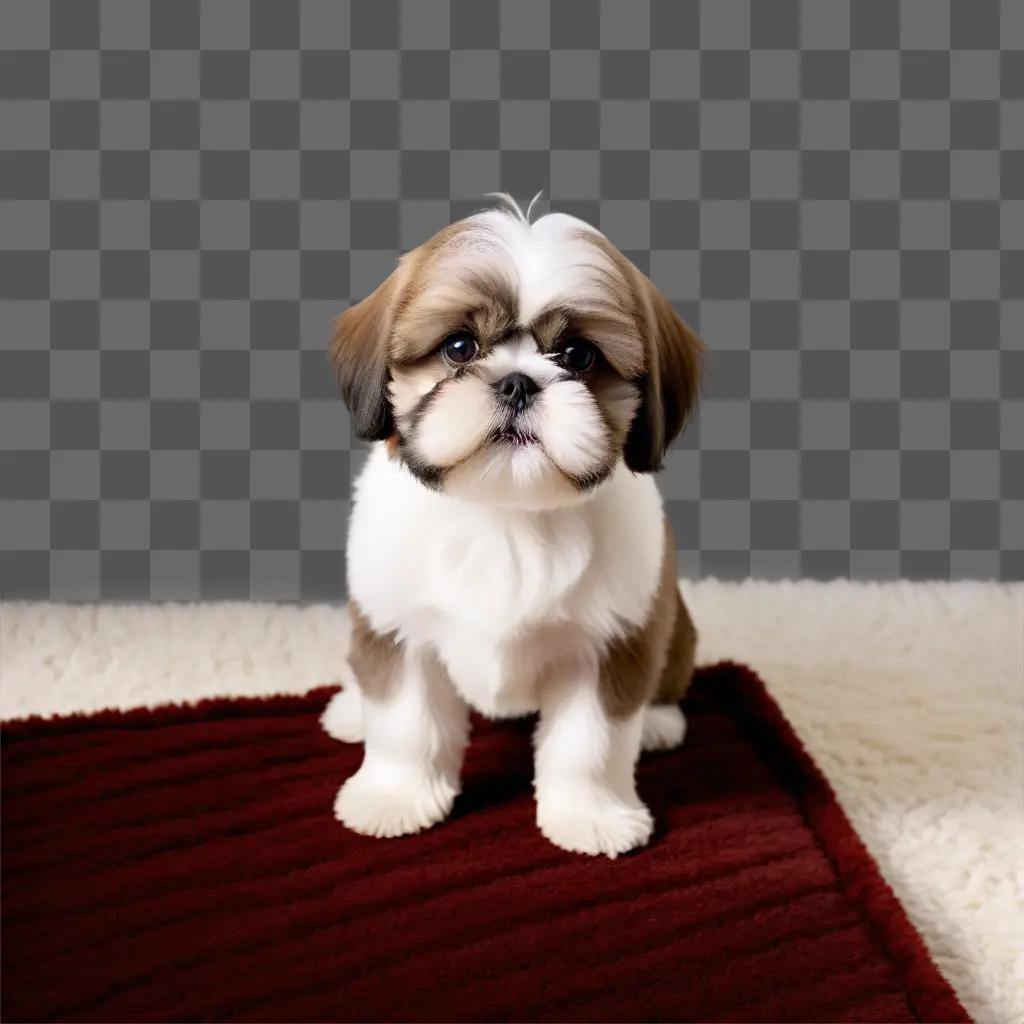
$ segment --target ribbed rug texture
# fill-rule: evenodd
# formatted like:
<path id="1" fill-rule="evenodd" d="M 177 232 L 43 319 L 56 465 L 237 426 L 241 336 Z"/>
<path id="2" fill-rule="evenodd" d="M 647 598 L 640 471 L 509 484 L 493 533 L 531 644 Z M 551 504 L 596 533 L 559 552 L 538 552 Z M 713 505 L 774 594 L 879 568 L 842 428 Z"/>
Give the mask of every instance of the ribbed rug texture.
<path id="1" fill-rule="evenodd" d="M 822 777 L 757 678 L 740 666 L 724 664 L 701 670 L 685 702 L 690 728 L 682 750 L 642 756 L 638 784 L 659 825 L 650 847 L 614 861 L 573 856 L 552 846 L 535 830 L 529 722 L 476 722 L 453 818 L 420 836 L 380 841 L 351 834 L 331 816 L 337 786 L 359 765 L 362 747 L 339 744 L 322 733 L 317 718 L 334 689 L 327 686 L 300 697 L 204 701 L 197 705 L 8 723 L 2 729 L 2 1011 L 4 1020 L 275 1020 L 968 1021 Z"/>

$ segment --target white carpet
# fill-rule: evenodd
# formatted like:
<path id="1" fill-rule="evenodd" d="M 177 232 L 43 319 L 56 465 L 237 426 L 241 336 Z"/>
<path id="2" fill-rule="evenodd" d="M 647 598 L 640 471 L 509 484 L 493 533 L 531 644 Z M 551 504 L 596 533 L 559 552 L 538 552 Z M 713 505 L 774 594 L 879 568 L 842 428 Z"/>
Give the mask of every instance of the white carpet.
<path id="1" fill-rule="evenodd" d="M 747 662 L 761 674 L 827 777 L 968 1011 L 981 1024 L 1020 1024 L 1024 1019 L 1024 586 L 984 584 L 721 583 L 713 580 L 683 584 L 701 635 L 701 661 L 729 658 Z M 215 695 L 299 692 L 338 678 L 345 633 L 338 608 L 260 605 L 70 606 L 8 604 L 0 607 L 0 713 L 4 718 L 162 703 Z"/>

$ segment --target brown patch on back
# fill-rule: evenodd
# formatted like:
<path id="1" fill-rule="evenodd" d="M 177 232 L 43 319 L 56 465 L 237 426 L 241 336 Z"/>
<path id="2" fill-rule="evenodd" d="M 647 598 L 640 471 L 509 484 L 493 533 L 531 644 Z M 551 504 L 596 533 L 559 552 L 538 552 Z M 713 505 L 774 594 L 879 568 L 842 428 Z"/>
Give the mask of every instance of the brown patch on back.
<path id="1" fill-rule="evenodd" d="M 394 633 L 382 634 L 375 631 L 356 602 L 350 598 L 348 607 L 351 624 L 351 646 L 349 661 L 363 692 L 372 697 L 384 698 L 389 694 L 401 668 L 403 649 L 401 642 Z"/>
<path id="2" fill-rule="evenodd" d="M 692 679 L 694 670 L 697 634 L 694 624 L 680 592 L 676 586 L 676 596 L 677 606 L 674 626 L 667 653 L 665 664 L 652 703 L 663 704 L 676 704 L 682 698 Z"/>
<path id="3" fill-rule="evenodd" d="M 602 702 L 607 712 L 614 717 L 627 717 L 645 703 L 653 702 L 666 703 L 678 700 L 692 676 L 696 635 L 692 622 L 679 593 L 676 572 L 675 542 L 669 522 L 666 518 L 664 547 L 658 588 L 646 624 L 610 645 L 601 662 L 599 683 Z"/>

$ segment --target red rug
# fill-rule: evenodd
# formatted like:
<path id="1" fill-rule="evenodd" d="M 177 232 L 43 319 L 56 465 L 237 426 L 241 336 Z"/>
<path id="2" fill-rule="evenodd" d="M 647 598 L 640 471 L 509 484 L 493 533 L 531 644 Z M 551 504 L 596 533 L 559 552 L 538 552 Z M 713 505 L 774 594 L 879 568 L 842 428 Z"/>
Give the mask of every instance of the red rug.
<path id="1" fill-rule="evenodd" d="M 300 697 L 207 702 L 194 707 L 13 723 L 3 728 L 2 1007 L 4 1020 L 548 1021 L 967 1021 L 967 1017 L 816 769 L 758 680 L 744 668 L 724 664 L 701 672 L 686 703 L 691 732 L 680 752 L 643 756 L 638 783 L 660 826 L 651 847 L 615 862 L 568 855 L 548 844 L 533 826 L 529 723 L 476 724 L 461 795 L 452 820 L 417 837 L 378 841 L 350 834 L 330 814 L 336 788 L 358 765 L 362 749 L 329 740 L 316 723 L 331 687 Z"/>

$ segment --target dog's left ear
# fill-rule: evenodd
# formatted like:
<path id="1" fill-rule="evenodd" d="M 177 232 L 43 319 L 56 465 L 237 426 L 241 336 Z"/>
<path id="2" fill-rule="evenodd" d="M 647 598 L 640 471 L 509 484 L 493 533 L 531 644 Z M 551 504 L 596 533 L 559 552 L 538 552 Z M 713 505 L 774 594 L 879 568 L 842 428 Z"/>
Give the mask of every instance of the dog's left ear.
<path id="1" fill-rule="evenodd" d="M 635 286 L 644 323 L 645 341 L 647 345 L 647 371 L 641 383 L 642 399 L 623 448 L 626 465 L 635 472 L 652 472 L 660 469 L 667 447 L 679 433 L 696 405 L 699 394 L 704 344 L 675 311 L 666 297 L 647 277 L 637 270 Z"/>
<path id="2" fill-rule="evenodd" d="M 353 428 L 357 436 L 364 440 L 386 440 L 394 431 L 394 421 L 388 394 L 387 344 L 391 331 L 392 313 L 398 287 L 399 267 L 374 292 L 335 318 L 329 347 L 329 360 L 337 379 L 342 396 L 350 411 Z"/>

